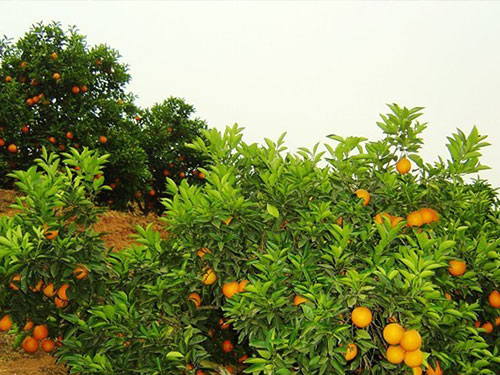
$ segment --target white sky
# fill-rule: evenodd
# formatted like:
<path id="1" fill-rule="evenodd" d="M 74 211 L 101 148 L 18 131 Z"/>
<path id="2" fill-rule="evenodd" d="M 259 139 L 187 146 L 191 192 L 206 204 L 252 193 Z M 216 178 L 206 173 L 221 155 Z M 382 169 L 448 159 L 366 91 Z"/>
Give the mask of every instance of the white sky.
<path id="1" fill-rule="evenodd" d="M 262 2 L 204 2 L 43 1 L 29 2 L 0 2 L 0 33 L 17 39 L 35 22 L 58 20 L 65 26 L 75 24 L 91 44 L 105 43 L 120 51 L 124 62 L 129 64 L 132 80 L 129 89 L 138 96 L 138 105 L 149 106 L 170 96 L 182 97 L 197 108 L 197 115 L 219 129 L 236 122 L 245 128 L 245 141 L 260 141 L 265 137 L 275 139 L 286 130 L 288 146 L 292 149 L 326 141 L 325 136 L 330 133 L 378 138 L 382 135 L 375 123 L 379 113 L 386 113 L 385 104 L 394 102 L 407 107 L 426 106 L 422 120 L 430 123 L 424 137 L 426 144 L 420 156 L 429 162 L 438 154 L 449 157 L 445 147 L 446 137 L 458 127 L 468 133 L 473 125 L 478 125 L 481 134 L 488 134 L 491 145 L 486 151 L 483 161 L 494 168 L 481 174 L 499 187 L 500 105 L 500 2 L 350 2 Z"/>

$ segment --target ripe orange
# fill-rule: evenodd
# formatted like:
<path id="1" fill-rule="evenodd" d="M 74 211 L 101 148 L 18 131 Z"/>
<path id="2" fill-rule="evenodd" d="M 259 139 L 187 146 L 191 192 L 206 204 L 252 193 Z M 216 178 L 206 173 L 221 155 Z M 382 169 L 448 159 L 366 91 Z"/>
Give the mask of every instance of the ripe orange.
<path id="1" fill-rule="evenodd" d="M 248 355 L 244 354 L 246 355 L 241 356 L 238 360 L 239 363 L 244 363 L 244 361 L 245 361 L 249 358 Z"/>
<path id="2" fill-rule="evenodd" d="M 103 144 L 107 143 L 107 137 L 105 136 L 101 136 L 99 137 L 99 141 L 102 145 Z"/>
<path id="3" fill-rule="evenodd" d="M 78 94 L 80 92 L 80 88 L 77 86 L 73 86 L 72 89 L 72 93 L 74 94 Z"/>
<path id="4" fill-rule="evenodd" d="M 386 342 L 392 345 L 399 345 L 402 340 L 404 333 L 404 329 L 400 324 L 396 323 L 387 324 L 383 331 L 383 336 Z"/>
<path id="5" fill-rule="evenodd" d="M 239 283 L 238 292 L 244 292 L 247 284 L 248 284 L 249 281 L 247 280 L 243 280 Z"/>
<path id="6" fill-rule="evenodd" d="M 0 321 L 0 331 L 7 331 L 11 329 L 12 327 L 12 322 L 10 318 L 10 315 L 6 314 Z"/>
<path id="7" fill-rule="evenodd" d="M 493 327 L 492 323 L 488 322 L 484 323 L 481 327 L 482 328 L 487 332 L 484 333 L 489 334 L 493 332 Z"/>
<path id="8" fill-rule="evenodd" d="M 27 126 L 23 126 L 22 128 L 21 126 L 21 132 L 24 134 L 28 134 L 29 132 L 29 128 Z"/>
<path id="9" fill-rule="evenodd" d="M 347 361 L 350 361 L 355 358 L 358 352 L 358 349 L 356 345 L 357 344 L 351 343 L 349 345 L 348 343 L 346 354 L 345 352 L 345 357 Z"/>
<path id="10" fill-rule="evenodd" d="M 402 157 L 397 163 L 396 166 L 397 171 L 401 174 L 405 174 L 408 173 L 411 169 L 411 163 L 406 157 Z"/>
<path id="11" fill-rule="evenodd" d="M 43 284 L 42 280 L 39 280 L 37 284 L 33 287 L 30 287 L 30 290 L 33 292 L 39 292 L 42 288 Z"/>
<path id="12" fill-rule="evenodd" d="M 24 332 L 26 332 L 32 329 L 34 325 L 34 324 L 31 320 L 27 320 L 25 325 L 23 329 Z"/>
<path id="13" fill-rule="evenodd" d="M 53 77 L 53 79 L 57 81 L 57 79 L 58 81 L 61 77 L 59 73 L 54 73 L 52 77 Z"/>
<path id="14" fill-rule="evenodd" d="M 21 276 L 19 273 L 12 278 L 12 281 L 9 285 L 11 289 L 15 290 L 19 290 L 19 285 L 18 287 L 20 280 L 21 282 Z"/>
<path id="15" fill-rule="evenodd" d="M 5 145 L 5 140 L 1 138 L 0 139 L 0 147 L 6 146 Z"/>
<path id="16" fill-rule="evenodd" d="M 445 293 L 445 296 L 448 301 L 451 301 L 452 299 L 451 295 L 449 293 Z"/>
<path id="17" fill-rule="evenodd" d="M 500 291 L 499 293 L 496 289 L 489 294 L 488 300 L 491 307 L 496 308 L 500 308 Z"/>
<path id="18" fill-rule="evenodd" d="M 422 352 L 418 349 L 414 351 L 408 351 L 405 353 L 404 360 L 405 364 L 410 367 L 418 367 L 422 365 L 423 360 L 423 356 Z"/>
<path id="19" fill-rule="evenodd" d="M 72 140 L 74 137 L 72 132 L 68 131 L 66 134 L 66 138 Z"/>
<path id="20" fill-rule="evenodd" d="M 421 208 L 419 211 L 423 221 L 423 224 L 429 224 L 433 222 L 435 217 L 434 212 L 436 212 L 432 209 L 428 208 Z"/>
<path id="21" fill-rule="evenodd" d="M 219 325 L 222 330 L 228 329 L 230 327 L 230 323 L 227 323 L 224 319 L 220 319 L 219 321 Z"/>
<path id="22" fill-rule="evenodd" d="M 396 364 L 402 363 L 405 358 L 405 352 L 403 348 L 401 346 L 397 345 L 398 346 L 390 346 L 387 348 L 386 355 L 387 360 L 391 363 Z"/>
<path id="23" fill-rule="evenodd" d="M 197 256 L 200 256 L 198 257 L 203 258 L 203 256 L 207 253 L 211 253 L 211 252 L 208 248 L 205 247 L 201 248 L 201 249 L 197 251 Z"/>
<path id="24" fill-rule="evenodd" d="M 153 189 L 152 188 L 149 192 L 150 197 L 151 196 L 155 196 L 156 195 L 156 191 Z"/>
<path id="25" fill-rule="evenodd" d="M 366 307 L 357 307 L 352 311 L 351 315 L 351 319 L 354 325 L 361 328 L 367 327 L 371 322 L 372 320 L 372 314 L 370 310 Z"/>
<path id="26" fill-rule="evenodd" d="M 27 63 L 23 61 L 23 62 L 20 63 L 21 68 L 26 68 L 27 67 Z"/>
<path id="27" fill-rule="evenodd" d="M 191 370 L 195 369 L 193 368 L 195 367 L 191 364 L 187 364 L 186 367 L 186 369 Z"/>
<path id="28" fill-rule="evenodd" d="M 297 306 L 303 303 L 308 302 L 308 300 L 302 296 L 298 295 L 297 294 L 294 298 L 293 303 L 296 307 Z"/>
<path id="29" fill-rule="evenodd" d="M 191 293 L 188 298 L 188 299 L 194 303 L 197 308 L 201 305 L 201 298 L 199 294 L 197 293 Z"/>
<path id="30" fill-rule="evenodd" d="M 69 285 L 67 284 L 63 284 L 58 290 L 57 295 L 59 298 L 65 301 L 68 301 L 67 292 Z"/>
<path id="31" fill-rule="evenodd" d="M 422 342 L 421 336 L 417 330 L 409 330 L 404 332 L 403 337 L 400 343 L 401 346 L 404 350 L 409 352 L 418 350 L 421 346 Z M 409 366 L 411 367 L 415 367 L 419 365 L 414 365 L 416 366 Z"/>
<path id="32" fill-rule="evenodd" d="M 57 142 L 56 138 L 52 136 L 48 138 L 49 142 L 53 144 L 56 144 Z"/>
<path id="33" fill-rule="evenodd" d="M 45 238 L 49 240 L 52 240 L 57 237 L 59 231 L 57 230 L 46 230 L 44 233 Z"/>
<path id="34" fill-rule="evenodd" d="M 52 60 L 56 60 L 58 58 L 58 54 L 55 52 L 54 51 L 51 55 Z"/>
<path id="35" fill-rule="evenodd" d="M 67 306 L 69 301 L 58 298 L 60 297 L 55 297 L 54 302 L 56 306 L 56 307 L 61 309 Z"/>
<path id="36" fill-rule="evenodd" d="M 495 320 L 495 326 L 500 326 L 500 317 L 497 317 Z"/>
<path id="37" fill-rule="evenodd" d="M 81 87 L 81 91 L 84 93 L 88 91 L 88 89 L 86 85 L 84 85 Z"/>
<path id="38" fill-rule="evenodd" d="M 451 275 L 456 276 L 456 277 L 461 276 L 465 273 L 466 269 L 466 263 L 462 261 L 454 260 L 450 260 L 452 261 L 449 261 L 450 266 L 448 270 Z"/>
<path id="39" fill-rule="evenodd" d="M 5 83 L 6 81 L 7 83 L 12 81 L 12 77 L 11 76 L 7 76 L 5 79 Z"/>
<path id="40" fill-rule="evenodd" d="M 138 121 L 142 120 L 141 119 L 141 117 L 137 115 L 136 117 L 135 115 L 135 120 Z"/>
<path id="41" fill-rule="evenodd" d="M 167 133 L 172 133 L 173 129 L 172 127 L 168 127 L 167 131 L 169 132 Z"/>
<path id="42" fill-rule="evenodd" d="M 205 179 L 205 176 L 203 172 L 200 172 L 199 175 L 200 180 L 201 179 Z"/>
<path id="43" fill-rule="evenodd" d="M 475 321 L 474 323 L 474 327 L 477 328 L 479 328 L 481 326 L 481 322 L 479 321 Z"/>
<path id="44" fill-rule="evenodd" d="M 343 217 L 339 217 L 336 222 L 338 226 L 341 226 L 342 228 L 343 222 Z"/>
<path id="45" fill-rule="evenodd" d="M 74 273 L 76 279 L 81 280 L 87 278 L 88 272 L 86 268 L 82 266 L 77 266 L 73 272 L 73 275 Z"/>
<path id="46" fill-rule="evenodd" d="M 199 369 L 197 370 L 195 375 L 205 375 L 207 374 L 203 371 Z"/>
<path id="47" fill-rule="evenodd" d="M 413 367 L 412 370 L 412 374 L 415 375 L 422 375 L 423 373 L 423 371 L 421 367 Z"/>
<path id="48" fill-rule="evenodd" d="M 230 353 L 234 348 L 234 346 L 230 340 L 224 340 L 222 344 L 222 348 L 223 352 L 228 353 Z"/>
<path id="49" fill-rule="evenodd" d="M 51 282 L 43 288 L 43 292 L 47 297 L 51 298 L 56 295 L 57 291 L 54 290 L 54 286 L 53 282 Z"/>
<path id="50" fill-rule="evenodd" d="M 43 340 L 48 337 L 48 330 L 46 326 L 47 325 L 38 325 L 37 327 L 36 325 L 33 331 L 33 337 L 39 341 Z"/>
<path id="51" fill-rule="evenodd" d="M 227 373 L 228 372 L 232 374 L 234 373 L 234 371 L 232 367 L 230 366 L 226 366 Z"/>
<path id="52" fill-rule="evenodd" d="M 11 153 L 17 153 L 17 146 L 14 144 L 10 144 L 8 147 L 8 151 Z"/>
<path id="53" fill-rule="evenodd" d="M 364 189 L 359 189 L 355 191 L 356 196 L 361 199 L 363 199 L 363 206 L 365 206 L 370 202 L 371 198 L 370 194 Z"/>
<path id="54" fill-rule="evenodd" d="M 421 214 L 419 211 L 415 211 L 408 214 L 407 219 L 407 225 L 411 227 L 419 227 L 424 224 L 424 222 Z"/>
<path id="55" fill-rule="evenodd" d="M 208 268 L 204 274 L 202 278 L 202 283 L 206 285 L 212 285 L 217 280 L 217 276 L 213 270 L 212 268 Z"/>
<path id="56" fill-rule="evenodd" d="M 185 178 L 185 172 L 180 172 L 179 174 L 180 178 Z"/>
<path id="57" fill-rule="evenodd" d="M 165 176 L 169 176 L 170 174 L 169 170 L 165 169 L 164 169 L 163 173 Z"/>
<path id="58" fill-rule="evenodd" d="M 228 298 L 233 298 L 231 297 L 239 292 L 239 283 L 235 281 L 234 281 L 232 282 L 231 282 L 223 284 L 222 291 L 223 294 Z"/>
<path id="59" fill-rule="evenodd" d="M 47 353 L 49 353 L 53 351 L 55 347 L 55 343 L 50 339 L 49 339 L 42 341 L 42 349 Z"/>
<path id="60" fill-rule="evenodd" d="M 31 337 L 26 337 L 23 341 L 22 346 L 24 350 L 28 353 L 33 353 L 37 352 L 39 348 L 39 344 L 38 342 L 35 338 Z"/>

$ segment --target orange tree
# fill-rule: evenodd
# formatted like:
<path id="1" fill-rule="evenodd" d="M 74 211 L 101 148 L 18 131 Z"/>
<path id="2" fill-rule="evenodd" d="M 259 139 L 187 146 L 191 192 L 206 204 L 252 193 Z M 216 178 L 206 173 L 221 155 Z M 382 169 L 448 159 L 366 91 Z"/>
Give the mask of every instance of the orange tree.
<path id="1" fill-rule="evenodd" d="M 18 169 L 26 169 L 41 152 L 41 147 L 45 146 L 50 151 L 61 152 L 71 147 L 80 148 L 85 146 L 110 155 L 105 173 L 106 182 L 113 190 L 100 195 L 97 199 L 118 208 L 125 208 L 130 201 L 141 200 L 141 195 L 161 187 L 165 176 L 161 173 L 166 165 L 149 165 L 150 162 L 165 161 L 176 164 L 171 172 L 180 173 L 186 164 L 186 176 L 192 172 L 197 157 L 182 153 L 184 142 L 198 135 L 198 127 L 203 125 L 202 121 L 187 119 L 194 109 L 180 100 L 172 99 L 145 112 L 146 118 L 142 119 L 132 94 L 126 93 L 125 88 L 130 79 L 127 66 L 120 62 L 118 52 L 105 45 L 88 46 L 86 39 L 73 28 L 65 32 L 57 22 L 49 25 L 38 24 L 15 43 L 5 38 L 0 40 L 0 184 L 8 188 L 13 182 L 6 177 L 8 172 Z M 184 156 L 187 161 L 180 163 L 176 160 L 163 160 L 166 153 L 174 157 Z M 160 151 L 158 158 L 151 153 Z"/>
<path id="2" fill-rule="evenodd" d="M 23 196 L 12 206 L 20 211 L 12 217 L 0 216 L 0 317 L 4 324 L 0 324 L 0 330 L 13 330 L 18 333 L 18 344 L 22 339 L 24 350 L 34 353 L 39 347 L 52 352 L 55 339 L 61 340 L 70 326 L 60 317 L 62 313 L 74 312 L 80 314 L 87 310 L 106 296 L 103 280 L 107 272 L 104 261 L 106 252 L 100 237 L 92 228 L 100 210 L 95 208 L 92 201 L 103 188 L 104 177 L 95 178 L 100 174 L 107 158 L 85 148 L 81 153 L 72 148 L 70 153 L 63 153 L 63 160 L 55 153 L 48 154 L 44 147 L 39 158 L 35 159 L 36 165 L 25 171 L 16 171 L 10 175 Z"/>
<path id="3" fill-rule="evenodd" d="M 65 316 L 74 327 L 59 355 L 77 373 L 126 373 L 132 369 L 138 373 L 221 374 L 237 373 L 266 374 L 417 374 L 423 373 L 495 374 L 500 371 L 500 313 L 499 202 L 494 190 L 485 180 L 466 181 L 467 176 L 484 168 L 479 161 L 481 148 L 487 145 L 475 127 L 467 136 L 461 130 L 449 137 L 447 146 L 452 158 L 431 163 L 420 158 L 421 134 L 427 125 L 418 121 L 422 108 L 406 109 L 393 104 L 378 124 L 386 136 L 375 143 L 360 137 L 329 136 L 338 143 L 325 151 L 301 149 L 295 154 L 286 153 L 282 136 L 276 143 L 266 139 L 264 146 L 243 143 L 240 128 L 229 128 L 222 134 L 215 130 L 203 131 L 205 137 L 194 140 L 190 147 L 203 154 L 212 164 L 203 170 L 207 183 L 199 186 L 167 180 L 172 198 L 163 200 L 166 210 L 163 219 L 171 237 L 164 240 L 149 227 L 139 231 L 138 245 L 110 258 L 114 271 L 108 287 L 116 291 L 107 305 L 91 308 L 89 319 L 82 323 L 76 314 Z M 325 156 L 329 165 L 321 165 Z"/>

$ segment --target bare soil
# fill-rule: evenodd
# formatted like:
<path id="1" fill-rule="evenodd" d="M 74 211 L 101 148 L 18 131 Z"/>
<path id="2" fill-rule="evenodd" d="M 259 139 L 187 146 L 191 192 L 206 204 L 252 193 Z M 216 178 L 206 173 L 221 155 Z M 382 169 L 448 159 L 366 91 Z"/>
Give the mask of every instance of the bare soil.
<path id="1" fill-rule="evenodd" d="M 64 375 L 68 373 L 63 365 L 56 363 L 53 357 L 40 351 L 35 354 L 27 354 L 21 349 L 13 349 L 14 336 L 0 332 L 0 375 Z M 153 228 L 161 233 L 162 238 L 166 237 L 167 233 L 164 229 L 157 216 L 153 214 L 145 216 L 138 214 L 114 211 L 107 211 L 99 217 L 99 221 L 95 227 L 96 231 L 100 233 L 104 233 L 103 238 L 107 247 L 111 247 L 116 251 L 122 250 L 134 243 L 134 239 L 130 238 L 130 234 L 136 233 L 136 225 L 146 227 L 148 223 L 153 223 Z M 4 190 L 0 189 L 0 215 L 13 216 L 17 211 L 9 207 L 15 200 L 17 193 L 11 190 Z"/>

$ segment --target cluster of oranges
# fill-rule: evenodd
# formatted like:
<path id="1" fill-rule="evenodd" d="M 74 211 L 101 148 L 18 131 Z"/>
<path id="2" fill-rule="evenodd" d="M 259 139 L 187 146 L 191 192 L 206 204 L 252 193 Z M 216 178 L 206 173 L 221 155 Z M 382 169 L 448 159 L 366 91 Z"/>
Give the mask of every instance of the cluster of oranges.
<path id="1" fill-rule="evenodd" d="M 474 324 L 475 327 L 478 328 L 480 327 L 484 329 L 486 334 L 490 334 L 494 331 L 494 327 L 499 327 L 500 325 L 500 316 L 497 316 L 494 323 L 490 322 L 486 322 L 482 324 L 481 323 L 480 321 L 476 321 Z M 499 309 L 500 309 L 500 292 L 496 290 L 494 290 L 489 294 L 488 299 L 489 304 L 492 308 Z"/>
<path id="2" fill-rule="evenodd" d="M 33 321 L 27 321 L 27 322 L 23 330 L 28 334 L 31 332 L 32 336 L 27 336 L 23 341 L 22 346 L 24 350 L 28 353 L 36 353 L 41 346 L 42 350 L 48 353 L 52 352 L 55 348 L 56 345 L 61 346 L 62 344 L 62 337 L 59 337 L 55 342 L 49 338 L 49 334 L 48 329 L 46 325 L 40 325 L 34 326 Z"/>
<path id="3" fill-rule="evenodd" d="M 408 366 L 413 369 L 413 374 L 416 375 L 422 374 L 421 366 L 423 361 L 423 355 L 420 349 L 422 344 L 422 340 L 421 336 L 417 330 L 405 330 L 399 323 L 390 323 L 384 328 L 383 333 L 384 340 L 389 344 L 389 346 L 386 351 L 386 357 L 389 362 L 393 364 L 400 364 L 403 362 Z"/>

